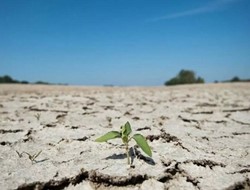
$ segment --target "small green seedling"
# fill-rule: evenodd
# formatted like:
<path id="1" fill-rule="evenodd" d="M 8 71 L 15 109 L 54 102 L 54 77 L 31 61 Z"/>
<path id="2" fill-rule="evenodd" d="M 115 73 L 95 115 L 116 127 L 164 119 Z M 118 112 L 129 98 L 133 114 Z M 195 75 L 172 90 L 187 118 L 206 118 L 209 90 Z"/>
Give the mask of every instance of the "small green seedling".
<path id="1" fill-rule="evenodd" d="M 28 155 L 28 157 L 31 161 L 32 163 L 36 161 L 34 160 L 39 156 L 42 151 L 43 150 L 40 151 L 37 153 L 33 155 L 29 154 L 30 153 L 23 151 L 25 152 L 18 153 L 20 152 L 16 151 L 20 159 L 23 155 L 24 154 Z"/>
<path id="2" fill-rule="evenodd" d="M 135 141 L 138 145 L 147 155 L 151 157 L 152 155 L 151 149 L 148 144 L 145 137 L 143 135 L 139 134 L 134 134 L 131 138 L 130 135 L 132 131 L 132 130 L 129 122 L 126 122 L 126 124 L 122 126 L 121 127 L 121 131 L 111 131 L 96 139 L 95 141 L 98 142 L 106 142 L 111 139 L 120 138 L 121 138 L 125 146 L 126 150 L 127 160 L 127 162 L 130 166 L 129 151 L 129 145 L 128 145 L 131 139 L 134 139 Z"/>

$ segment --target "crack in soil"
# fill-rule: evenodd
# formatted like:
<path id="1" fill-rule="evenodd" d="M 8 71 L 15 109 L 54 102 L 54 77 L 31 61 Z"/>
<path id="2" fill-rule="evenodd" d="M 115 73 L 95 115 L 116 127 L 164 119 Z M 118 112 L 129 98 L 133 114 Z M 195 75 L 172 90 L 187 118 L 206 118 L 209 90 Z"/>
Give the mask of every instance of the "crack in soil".
<path id="1" fill-rule="evenodd" d="M 29 111 L 44 112 L 49 112 L 47 111 L 54 112 L 67 114 L 69 112 L 65 110 L 56 110 L 42 109 L 30 106 L 31 107 L 24 107 L 24 109 L 28 109 Z"/>
<path id="2" fill-rule="evenodd" d="M 250 189 L 250 179 L 248 178 L 245 179 L 245 180 L 238 182 L 237 182 L 224 190 L 240 190 L 243 189 L 241 190 L 246 189 Z"/>
<path id="3" fill-rule="evenodd" d="M 244 125 L 250 125 L 250 123 L 248 123 L 240 121 L 233 119 L 231 120 L 239 124 Z"/>
<path id="4" fill-rule="evenodd" d="M 199 103 L 195 106 L 200 107 L 216 107 L 217 105 L 218 104 L 204 103 Z"/>
<path id="5" fill-rule="evenodd" d="M 81 141 L 85 141 L 90 138 L 85 136 L 81 138 L 74 139 L 72 140 Z"/>
<path id="6" fill-rule="evenodd" d="M 81 114 L 83 115 L 90 115 L 95 114 L 100 112 L 97 111 L 94 111 L 90 112 L 85 112 Z"/>
<path id="7" fill-rule="evenodd" d="M 214 166 L 226 167 L 226 165 L 222 163 L 220 163 L 210 160 L 203 159 L 201 160 L 187 160 L 182 163 L 186 163 L 184 164 L 189 163 L 193 163 L 195 165 L 205 167 L 207 166 L 211 169 L 213 169 Z"/>
<path id="8" fill-rule="evenodd" d="M 180 118 L 182 121 L 187 122 L 189 123 L 194 122 L 198 124 L 199 124 L 199 121 L 194 119 L 189 119 L 185 118 L 180 115 L 177 117 Z"/>
<path id="9" fill-rule="evenodd" d="M 163 160 L 162 158 L 161 162 L 164 167 L 169 167 L 172 163 L 172 161 L 168 160 L 170 161 Z"/>
<path id="10" fill-rule="evenodd" d="M 60 114 L 56 116 L 57 122 L 61 123 L 62 122 L 64 121 L 66 116 L 68 115 L 66 114 Z"/>
<path id="11" fill-rule="evenodd" d="M 222 110 L 222 112 L 237 112 L 250 111 L 250 107 L 248 108 L 236 109 Z"/>
<path id="12" fill-rule="evenodd" d="M 0 145 L 4 146 L 7 145 L 12 145 L 12 143 L 7 141 L 2 141 L 1 143 L 0 141 Z"/>
<path id="13" fill-rule="evenodd" d="M 240 174 L 246 173 L 250 173 L 250 169 L 248 168 L 247 168 L 237 171 L 229 173 L 231 174 L 241 173 Z"/>
<path id="14" fill-rule="evenodd" d="M 199 112 L 191 112 L 191 114 L 213 114 L 215 112 L 211 111 L 203 111 Z"/>
<path id="15" fill-rule="evenodd" d="M 75 185 L 81 182 L 87 178 L 88 178 L 89 175 L 88 172 L 83 169 L 82 169 L 80 173 L 75 176 L 70 178 L 65 178 L 67 177 L 60 179 L 62 180 L 51 180 L 47 182 L 40 182 L 40 181 L 27 184 L 24 184 L 18 187 L 16 190 L 35 190 L 33 189 L 40 190 L 48 190 L 46 189 L 53 190 L 61 190 L 70 185 L 70 184 Z"/>
<path id="16" fill-rule="evenodd" d="M 85 180 L 89 181 L 95 184 L 95 185 L 99 185 L 103 184 L 105 186 L 119 186 L 117 187 L 125 186 L 141 184 L 146 180 L 148 179 L 148 175 L 143 175 L 137 174 L 139 175 L 121 176 L 117 176 L 113 177 L 109 175 L 98 172 L 93 170 L 89 171 L 84 170 L 86 169 L 81 169 L 80 173 L 75 176 L 71 177 L 66 177 L 59 180 L 50 180 L 46 182 L 40 182 L 40 181 L 27 184 L 20 185 L 16 190 L 34 190 L 32 189 L 41 190 L 48 190 L 46 189 L 53 190 L 61 190 L 69 186 L 70 184 L 75 185 L 80 183 Z"/>
<path id="17" fill-rule="evenodd" d="M 7 130 L 1 129 L 0 132 L 0 134 L 11 133 L 23 132 L 23 130 L 21 129 L 11 130 Z"/>
<path id="18" fill-rule="evenodd" d="M 159 130 L 161 131 L 161 134 L 159 135 L 149 135 L 145 138 L 148 140 L 152 142 L 155 140 L 163 139 L 165 143 L 166 142 L 179 142 L 179 139 L 175 136 L 173 136 L 168 133 L 166 133 L 164 129 Z"/>
<path id="19" fill-rule="evenodd" d="M 249 135 L 250 133 L 250 132 L 240 132 L 242 133 L 236 132 L 231 133 L 234 135 Z"/>
<path id="20" fill-rule="evenodd" d="M 190 150 L 184 146 L 183 145 L 181 142 L 178 142 L 174 145 L 179 146 L 183 149 L 189 152 L 190 152 Z"/>
<path id="21" fill-rule="evenodd" d="M 111 105 L 103 105 L 105 106 L 100 106 L 105 110 L 117 110 L 113 108 L 115 108 L 115 106 Z"/>
<path id="22" fill-rule="evenodd" d="M 56 123 L 49 123 L 43 126 L 43 128 L 47 128 L 45 127 L 49 128 L 53 128 L 56 127 Z"/>
<path id="23" fill-rule="evenodd" d="M 175 144 L 176 146 L 180 146 L 183 149 L 189 152 L 190 152 L 190 150 L 184 146 L 183 145 L 180 140 L 181 139 L 179 139 L 175 136 L 173 136 L 168 133 L 166 133 L 164 129 L 159 130 L 161 131 L 161 134 L 159 135 L 150 135 L 146 136 L 146 139 L 150 141 L 151 142 L 153 142 L 155 140 L 163 139 L 164 144 L 166 142 L 176 142 Z"/>
<path id="24" fill-rule="evenodd" d="M 29 129 L 27 133 L 26 132 L 25 136 L 28 137 L 32 134 L 33 130 L 31 129 Z"/>
<path id="25" fill-rule="evenodd" d="M 60 119 L 64 118 L 67 114 L 60 114 L 56 116 L 56 119 Z"/>
<path id="26" fill-rule="evenodd" d="M 220 123 L 226 124 L 228 122 L 224 120 L 217 120 L 217 121 L 214 121 L 216 123 L 220 124 Z M 213 121 L 212 122 L 213 122 Z"/>
<path id="27" fill-rule="evenodd" d="M 136 121 L 141 119 L 139 118 L 141 117 L 134 116 L 136 117 L 131 118 Z"/>
<path id="28" fill-rule="evenodd" d="M 149 130 L 151 130 L 151 128 L 146 126 L 146 127 L 136 129 L 136 131 Z"/>
<path id="29" fill-rule="evenodd" d="M 110 185 L 115 186 L 123 186 L 134 185 L 134 186 L 138 184 L 142 184 L 144 181 L 148 179 L 148 177 L 145 173 L 145 175 L 137 174 L 139 175 L 121 176 L 119 176 L 113 177 L 109 175 L 105 174 L 102 174 L 96 171 L 93 170 L 89 172 L 89 175 L 88 180 L 92 182 L 100 184 L 101 183 L 108 186 Z"/>
<path id="30" fill-rule="evenodd" d="M 177 175 L 179 174 L 180 175 L 184 177 L 185 177 L 187 182 L 192 183 L 192 185 L 199 189 L 200 189 L 199 185 L 198 187 L 199 181 L 191 176 L 184 170 L 180 168 L 180 164 L 181 164 L 180 162 L 176 162 L 172 167 L 168 168 L 164 171 L 165 175 L 157 179 L 159 181 L 163 183 L 165 183 L 178 177 Z M 165 164 L 162 165 L 165 166 Z"/>

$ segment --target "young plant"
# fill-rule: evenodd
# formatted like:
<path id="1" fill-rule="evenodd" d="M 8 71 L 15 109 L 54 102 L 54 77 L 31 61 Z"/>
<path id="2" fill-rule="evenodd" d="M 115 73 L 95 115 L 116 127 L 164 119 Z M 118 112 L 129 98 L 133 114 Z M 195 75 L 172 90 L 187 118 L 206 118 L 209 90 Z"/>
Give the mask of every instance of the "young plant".
<path id="1" fill-rule="evenodd" d="M 111 131 L 96 139 L 95 141 L 98 142 L 106 142 L 109 140 L 117 138 L 121 138 L 123 143 L 125 146 L 127 158 L 127 162 L 130 166 L 129 151 L 129 143 L 131 139 L 134 139 L 135 141 L 138 145 L 147 155 L 151 157 L 152 155 L 151 149 L 148 144 L 145 137 L 143 135 L 139 134 L 134 134 L 131 138 L 130 135 L 132 131 L 132 130 L 129 122 L 126 122 L 126 124 L 122 126 L 120 131 Z"/>

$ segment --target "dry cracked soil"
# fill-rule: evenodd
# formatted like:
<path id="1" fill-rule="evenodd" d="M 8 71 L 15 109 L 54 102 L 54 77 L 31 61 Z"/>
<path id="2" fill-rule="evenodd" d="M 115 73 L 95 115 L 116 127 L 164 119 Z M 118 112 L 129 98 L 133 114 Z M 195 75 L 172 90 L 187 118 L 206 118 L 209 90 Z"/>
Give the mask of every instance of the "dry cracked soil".
<path id="1" fill-rule="evenodd" d="M 208 190 L 221 189 L 231 190 L 236 189 L 250 189 L 250 83 L 236 83 L 232 84 L 219 84 L 189 85 L 170 87 L 85 87 L 28 85 L 0 85 L 0 189 L 25 190 L 35 189 L 37 190 L 48 189 L 52 190 L 101 189 L 135 190 L 188 189 Z M 134 133 L 141 133 L 146 137 L 153 153 L 152 159 L 148 157 L 132 142 L 130 146 L 130 157 L 132 161 L 132 167 L 127 165 L 125 151 L 120 139 L 115 139 L 105 143 L 96 143 L 94 140 L 101 135 L 112 130 L 118 130 L 126 121 L 130 121 Z M 33 156 L 40 152 L 35 159 Z"/>

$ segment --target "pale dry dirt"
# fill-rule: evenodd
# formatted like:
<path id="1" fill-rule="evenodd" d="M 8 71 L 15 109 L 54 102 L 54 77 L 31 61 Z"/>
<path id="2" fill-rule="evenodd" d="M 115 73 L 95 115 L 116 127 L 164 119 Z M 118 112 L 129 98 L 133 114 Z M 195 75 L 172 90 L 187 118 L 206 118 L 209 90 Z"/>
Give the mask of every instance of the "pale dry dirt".
<path id="1" fill-rule="evenodd" d="M 33 189 L 69 190 L 84 189 L 114 189 L 123 190 L 130 189 L 134 190 L 189 189 L 213 190 L 218 189 L 250 189 L 250 83 L 227 84 L 188 85 L 172 87 L 83 87 L 28 85 L 0 85 L 0 189 L 26 190 Z M 153 152 L 152 158 L 147 157 L 132 141 L 130 152 L 132 167 L 127 166 L 125 152 L 120 139 L 116 139 L 106 143 L 97 143 L 93 141 L 98 137 L 111 130 L 118 130 L 126 121 L 130 121 L 134 133 L 141 133 L 146 137 Z M 17 152 L 26 152 L 32 155 L 42 150 L 41 154 L 32 162 L 26 154 L 19 156 Z"/>

